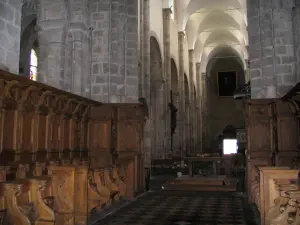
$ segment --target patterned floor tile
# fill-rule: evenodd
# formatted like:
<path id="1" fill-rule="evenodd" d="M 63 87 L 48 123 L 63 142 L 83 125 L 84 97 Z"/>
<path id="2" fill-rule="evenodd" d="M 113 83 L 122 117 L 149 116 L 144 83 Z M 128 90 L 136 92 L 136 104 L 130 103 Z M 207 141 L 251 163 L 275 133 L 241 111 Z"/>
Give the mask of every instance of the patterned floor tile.
<path id="1" fill-rule="evenodd" d="M 149 193 L 139 198 L 131 204 L 117 212 L 117 213 L 99 222 L 98 224 L 105 225 L 181 225 L 200 225 L 204 224 L 213 225 L 226 225 L 247 225 L 246 221 L 244 217 L 243 199 L 233 193 L 198 193 L 174 192 L 159 191 L 155 192 Z"/>

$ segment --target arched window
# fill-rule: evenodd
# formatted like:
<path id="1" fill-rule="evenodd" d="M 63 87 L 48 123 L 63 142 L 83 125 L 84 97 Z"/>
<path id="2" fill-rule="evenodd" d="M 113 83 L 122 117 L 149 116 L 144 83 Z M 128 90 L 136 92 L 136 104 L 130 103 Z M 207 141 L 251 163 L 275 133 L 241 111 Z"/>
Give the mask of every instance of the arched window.
<path id="1" fill-rule="evenodd" d="M 30 80 L 32 80 L 36 81 L 37 77 L 37 75 L 38 61 L 36 51 L 33 49 L 32 48 L 30 55 L 30 77 L 29 75 Z"/>

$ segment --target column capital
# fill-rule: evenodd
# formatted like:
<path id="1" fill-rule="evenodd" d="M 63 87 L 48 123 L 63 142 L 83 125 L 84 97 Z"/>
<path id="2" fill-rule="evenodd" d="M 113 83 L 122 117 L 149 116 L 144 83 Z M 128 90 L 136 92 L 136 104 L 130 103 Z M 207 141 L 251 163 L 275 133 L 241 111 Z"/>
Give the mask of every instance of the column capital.
<path id="1" fill-rule="evenodd" d="M 189 54 L 194 54 L 194 49 L 190 49 L 188 50 Z"/>
<path id="2" fill-rule="evenodd" d="M 172 12 L 171 8 L 163 8 L 163 15 L 165 19 L 170 19 Z"/>
<path id="3" fill-rule="evenodd" d="M 184 39 L 185 35 L 185 32 L 183 31 L 179 31 L 178 34 L 179 37 L 183 37 Z"/>
<path id="4" fill-rule="evenodd" d="M 201 62 L 197 62 L 196 64 L 196 68 L 199 69 L 200 69 L 201 65 Z"/>

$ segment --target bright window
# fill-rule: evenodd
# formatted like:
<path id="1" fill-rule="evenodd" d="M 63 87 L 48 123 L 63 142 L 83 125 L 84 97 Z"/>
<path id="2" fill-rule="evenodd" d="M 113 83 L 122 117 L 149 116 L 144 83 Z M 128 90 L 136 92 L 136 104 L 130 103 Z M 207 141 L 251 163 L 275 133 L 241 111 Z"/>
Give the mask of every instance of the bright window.
<path id="1" fill-rule="evenodd" d="M 223 142 L 223 153 L 224 155 L 235 154 L 237 153 L 238 146 L 237 145 L 237 139 L 224 139 Z"/>
<path id="2" fill-rule="evenodd" d="M 37 73 L 38 63 L 37 55 L 35 51 L 35 50 L 32 49 L 31 51 L 30 58 L 30 74 L 29 78 L 32 80 L 36 81 L 37 77 Z"/>

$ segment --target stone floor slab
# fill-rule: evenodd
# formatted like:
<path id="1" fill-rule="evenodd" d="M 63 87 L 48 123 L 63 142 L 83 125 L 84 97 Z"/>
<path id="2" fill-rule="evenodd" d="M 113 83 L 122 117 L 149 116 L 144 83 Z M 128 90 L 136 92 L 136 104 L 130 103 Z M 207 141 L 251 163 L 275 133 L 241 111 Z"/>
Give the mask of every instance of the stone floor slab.
<path id="1" fill-rule="evenodd" d="M 182 224 L 199 225 L 204 224 L 211 225 L 224 224 L 237 225 L 249 225 L 249 218 L 246 218 L 245 209 L 245 200 L 242 196 L 235 193 L 213 192 L 185 192 L 163 191 L 156 191 L 147 193 L 126 207 L 121 209 L 116 213 L 102 220 L 97 225 L 170 225 Z"/>

